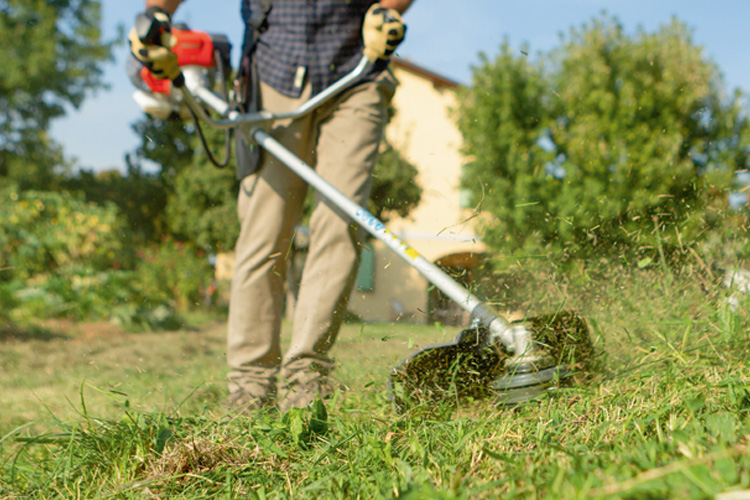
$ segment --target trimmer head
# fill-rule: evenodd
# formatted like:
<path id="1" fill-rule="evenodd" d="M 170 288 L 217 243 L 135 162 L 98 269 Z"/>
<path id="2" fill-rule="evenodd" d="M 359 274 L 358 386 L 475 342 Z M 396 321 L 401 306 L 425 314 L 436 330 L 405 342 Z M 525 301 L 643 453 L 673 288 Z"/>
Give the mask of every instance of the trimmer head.
<path id="1" fill-rule="evenodd" d="M 537 370 L 526 366 L 523 372 L 519 370 L 508 371 L 504 366 L 508 356 L 500 346 L 492 344 L 490 333 L 483 327 L 472 328 L 459 333 L 453 341 L 424 347 L 406 358 L 393 369 L 389 382 L 390 395 L 399 411 L 418 401 L 456 401 L 494 397 L 498 404 L 510 405 L 527 401 L 573 380 L 575 376 L 587 373 L 593 368 L 594 352 L 586 322 L 575 313 L 558 313 L 551 315 L 528 318 L 522 322 L 528 327 L 536 344 L 555 361 L 553 367 Z"/>

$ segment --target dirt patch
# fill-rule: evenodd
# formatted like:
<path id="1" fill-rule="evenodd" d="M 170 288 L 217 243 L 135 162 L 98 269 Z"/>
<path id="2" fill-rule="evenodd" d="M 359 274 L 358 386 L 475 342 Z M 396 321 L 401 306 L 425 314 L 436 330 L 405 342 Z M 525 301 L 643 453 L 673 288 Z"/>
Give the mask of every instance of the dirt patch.
<path id="1" fill-rule="evenodd" d="M 81 323 L 73 325 L 70 331 L 74 341 L 88 342 L 94 340 L 104 340 L 117 338 L 128 334 L 121 326 L 108 322 L 93 322 L 91 323 Z"/>

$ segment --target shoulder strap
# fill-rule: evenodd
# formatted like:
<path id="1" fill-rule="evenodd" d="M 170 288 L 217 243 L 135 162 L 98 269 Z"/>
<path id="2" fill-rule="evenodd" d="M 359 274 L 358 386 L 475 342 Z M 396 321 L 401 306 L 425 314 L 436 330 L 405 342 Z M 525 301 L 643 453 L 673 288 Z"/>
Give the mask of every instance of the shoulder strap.
<path id="1" fill-rule="evenodd" d="M 251 12 L 251 16 L 248 21 L 251 26 L 256 30 L 260 32 L 264 31 L 267 26 L 267 18 L 272 6 L 271 4 L 271 0 L 260 0 L 261 8 L 255 12 Z"/>
<path id="2" fill-rule="evenodd" d="M 250 6 L 250 0 L 243 0 L 242 5 L 242 13 L 245 24 L 245 31 L 242 49 L 243 59 L 254 51 L 258 39 L 258 35 L 267 29 L 267 18 L 272 6 L 271 3 L 272 0 L 259 0 L 260 8 L 253 10 Z"/>

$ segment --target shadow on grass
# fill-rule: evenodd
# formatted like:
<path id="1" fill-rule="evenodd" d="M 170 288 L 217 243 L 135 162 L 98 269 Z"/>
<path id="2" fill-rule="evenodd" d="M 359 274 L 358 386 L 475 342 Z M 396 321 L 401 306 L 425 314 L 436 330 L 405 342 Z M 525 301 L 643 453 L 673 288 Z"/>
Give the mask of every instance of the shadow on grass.
<path id="1" fill-rule="evenodd" d="M 31 325 L 21 326 L 10 324 L 0 324 L 0 343 L 9 342 L 47 341 L 62 340 L 70 338 L 68 335 L 54 329 L 41 325 Z"/>

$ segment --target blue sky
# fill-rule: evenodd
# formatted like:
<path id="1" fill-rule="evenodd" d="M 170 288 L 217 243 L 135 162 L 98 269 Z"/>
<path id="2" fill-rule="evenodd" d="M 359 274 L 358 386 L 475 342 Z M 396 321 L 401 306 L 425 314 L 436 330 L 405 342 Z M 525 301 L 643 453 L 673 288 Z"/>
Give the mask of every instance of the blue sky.
<path id="1" fill-rule="evenodd" d="M 748 32 L 750 20 L 750 0 L 563 0 L 415 0 L 405 17 L 408 27 L 407 38 L 398 51 L 400 56 L 461 83 L 470 83 L 471 67 L 478 62 L 478 53 L 483 52 L 491 57 L 497 54 L 504 40 L 520 50 L 521 44 L 528 44 L 531 54 L 545 52 L 559 45 L 559 35 L 605 12 L 618 18 L 628 32 L 633 32 L 640 26 L 651 32 L 675 16 L 693 29 L 694 42 L 704 47 L 706 56 L 715 62 L 723 73 L 728 91 L 738 87 L 750 94 L 750 46 Z M 71 110 L 67 116 L 53 123 L 51 134 L 62 145 L 67 156 L 74 159 L 79 167 L 96 170 L 123 169 L 125 153 L 134 149 L 140 143 L 130 126 L 141 114 L 132 97 L 133 89 L 123 70 L 128 48 L 124 44 L 115 51 L 116 61 L 106 67 L 105 80 L 110 87 L 90 97 L 79 110 Z M 234 44 L 233 61 L 236 65 L 242 32 L 238 0 L 190 0 L 181 6 L 174 20 L 187 22 L 192 28 L 228 35 Z M 110 38 L 116 36 L 118 24 L 129 30 L 135 16 L 144 6 L 140 0 L 103 0 L 104 36 Z"/>

